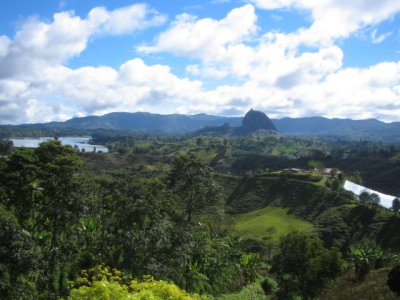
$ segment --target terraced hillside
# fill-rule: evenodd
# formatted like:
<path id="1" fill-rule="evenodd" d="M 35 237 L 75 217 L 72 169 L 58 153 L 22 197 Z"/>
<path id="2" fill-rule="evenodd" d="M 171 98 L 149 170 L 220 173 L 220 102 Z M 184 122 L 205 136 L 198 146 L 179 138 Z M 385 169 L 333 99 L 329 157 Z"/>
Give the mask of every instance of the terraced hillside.
<path id="1" fill-rule="evenodd" d="M 358 201 L 348 192 L 336 192 L 320 183 L 281 176 L 270 177 L 266 176 L 255 177 L 247 176 L 219 175 L 218 180 L 224 188 L 226 199 L 227 210 L 239 221 L 236 226 L 239 230 L 245 228 L 247 224 L 252 224 L 253 233 L 244 232 L 244 236 L 258 237 L 257 228 L 265 228 L 274 227 L 267 224 L 273 219 L 274 215 L 262 217 L 259 213 L 266 207 L 265 213 L 272 208 L 284 208 L 287 212 L 287 223 L 291 222 L 292 218 L 297 217 L 312 223 L 318 235 L 330 246 L 336 246 L 345 251 L 350 245 L 364 240 L 373 241 L 387 248 L 400 250 L 400 217 L 389 210 L 381 207 L 359 205 Z M 248 223 L 241 222 L 242 218 Z M 249 221 L 253 215 L 253 221 Z M 280 215 L 283 219 L 285 214 Z M 243 213 L 251 213 L 243 215 Z"/>

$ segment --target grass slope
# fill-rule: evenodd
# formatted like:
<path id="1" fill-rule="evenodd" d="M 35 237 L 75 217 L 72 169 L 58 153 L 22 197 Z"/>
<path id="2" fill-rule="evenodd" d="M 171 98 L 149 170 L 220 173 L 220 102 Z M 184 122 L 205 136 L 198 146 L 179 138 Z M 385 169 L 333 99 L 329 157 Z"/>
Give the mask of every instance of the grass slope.
<path id="1" fill-rule="evenodd" d="M 316 185 L 315 182 L 302 180 L 280 176 L 276 177 L 264 177 L 223 175 L 219 174 L 217 178 L 220 184 L 224 187 L 227 209 L 232 215 L 250 213 L 268 207 L 279 207 L 287 210 L 290 216 L 296 216 L 313 224 L 317 233 L 325 242 L 327 246 L 335 246 L 346 252 L 351 245 L 364 240 L 374 242 L 387 249 L 400 251 L 400 216 L 386 209 L 378 207 L 368 207 L 360 205 L 346 193 L 337 193 L 326 187 Z"/>
<path id="2" fill-rule="evenodd" d="M 310 223 L 288 213 L 287 209 L 275 207 L 267 207 L 247 213 L 239 214 L 234 216 L 234 228 L 240 236 L 258 240 L 269 240 L 276 241 L 281 236 L 291 231 L 296 230 L 305 232 L 309 232 L 313 230 L 313 225 Z"/>

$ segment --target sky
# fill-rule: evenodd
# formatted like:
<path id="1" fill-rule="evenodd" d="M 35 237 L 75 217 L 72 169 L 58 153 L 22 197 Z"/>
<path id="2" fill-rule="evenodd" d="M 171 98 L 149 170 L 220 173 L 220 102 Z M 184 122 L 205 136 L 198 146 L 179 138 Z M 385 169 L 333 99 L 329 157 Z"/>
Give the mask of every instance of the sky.
<path id="1" fill-rule="evenodd" d="M 172 1 L 81 0 L 0 1 L 0 124 L 13 124 L 58 121 L 90 115 L 101 115 L 115 111 L 194 114 L 201 113 L 229 116 L 242 116 L 251 108 L 263 111 L 271 118 L 317 116 L 358 119 L 375 118 L 385 122 L 400 121 L 400 1 L 394 0 L 179 0 Z"/>

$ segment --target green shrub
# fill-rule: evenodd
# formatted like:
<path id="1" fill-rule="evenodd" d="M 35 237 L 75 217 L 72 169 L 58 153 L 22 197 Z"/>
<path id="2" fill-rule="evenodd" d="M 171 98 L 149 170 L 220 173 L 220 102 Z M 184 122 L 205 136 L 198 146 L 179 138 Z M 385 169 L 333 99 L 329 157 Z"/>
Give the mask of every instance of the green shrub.
<path id="1" fill-rule="evenodd" d="M 388 279 L 387 283 L 390 289 L 399 296 L 400 296 L 400 265 L 396 265 L 398 266 L 393 267 L 389 273 L 388 275 Z"/>
<path id="2" fill-rule="evenodd" d="M 279 289 L 278 284 L 273 278 L 267 277 L 262 281 L 261 286 L 266 295 L 270 295 L 275 294 L 278 290 Z"/>
<path id="3" fill-rule="evenodd" d="M 181 289 L 173 283 L 154 280 L 153 276 L 143 276 L 142 280 L 133 279 L 128 276 L 123 276 L 121 272 L 114 269 L 101 265 L 88 270 L 83 270 L 80 277 L 73 283 L 74 288 L 72 288 L 69 299 L 73 300 L 78 299 L 89 300 L 94 299 L 103 300 L 124 300 L 128 299 L 133 300 L 145 299 L 152 300 L 162 300 L 166 299 L 177 300 L 187 300 L 208 299 L 204 296 L 200 296 L 196 294 L 192 295 Z"/>

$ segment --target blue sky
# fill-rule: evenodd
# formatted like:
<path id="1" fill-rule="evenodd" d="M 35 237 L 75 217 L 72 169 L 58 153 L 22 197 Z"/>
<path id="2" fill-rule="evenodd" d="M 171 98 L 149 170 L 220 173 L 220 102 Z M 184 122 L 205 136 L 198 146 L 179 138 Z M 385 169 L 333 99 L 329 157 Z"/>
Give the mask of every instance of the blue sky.
<path id="1" fill-rule="evenodd" d="M 0 123 L 9 124 L 65 120 L 75 116 L 98 115 L 115 111 L 147 111 L 157 113 L 206 113 L 218 115 L 242 115 L 250 108 L 262 110 L 272 118 L 322 115 L 320 116 L 359 119 L 374 118 L 389 122 L 400 120 L 400 1 L 386 0 L 320 0 L 214 0 L 148 1 L 144 2 L 80 0 L 46 1 L 15 0 L 0 2 Z"/>

